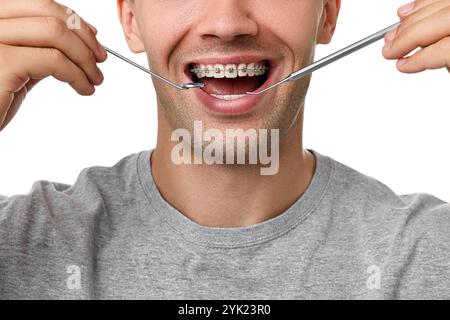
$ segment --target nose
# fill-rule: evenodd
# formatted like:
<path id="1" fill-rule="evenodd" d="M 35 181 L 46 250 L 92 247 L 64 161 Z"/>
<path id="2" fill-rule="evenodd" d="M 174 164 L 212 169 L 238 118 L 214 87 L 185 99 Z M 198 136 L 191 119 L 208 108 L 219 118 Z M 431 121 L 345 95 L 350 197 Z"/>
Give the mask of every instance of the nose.
<path id="1" fill-rule="evenodd" d="M 237 38 L 247 36 L 255 36 L 258 32 L 258 26 L 256 22 L 252 17 L 251 13 L 251 9 L 248 5 L 246 0 L 217 0 L 213 1 L 207 0 L 202 8 L 201 12 L 198 17 L 197 31 L 202 38 L 215 38 L 225 42 L 229 42 L 234 40 Z"/>

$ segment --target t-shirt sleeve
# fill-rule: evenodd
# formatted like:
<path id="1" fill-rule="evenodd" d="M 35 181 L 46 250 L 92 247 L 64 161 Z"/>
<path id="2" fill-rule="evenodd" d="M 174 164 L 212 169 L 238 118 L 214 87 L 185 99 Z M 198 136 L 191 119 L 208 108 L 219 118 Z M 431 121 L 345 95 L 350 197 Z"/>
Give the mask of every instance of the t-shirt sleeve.
<path id="1" fill-rule="evenodd" d="M 63 231 L 63 225 L 62 221 L 64 212 L 68 212 L 72 209 L 71 198 L 68 192 L 70 185 L 42 180 L 34 182 L 28 194 L 19 194 L 11 196 L 0 195 L 0 260 L 6 256 L 2 253 L 6 252 L 8 257 L 14 252 L 19 253 L 24 252 L 32 254 L 34 249 L 38 249 L 46 246 L 46 241 L 51 238 L 55 239 L 59 231 Z"/>
<path id="2" fill-rule="evenodd" d="M 70 186 L 65 184 L 41 180 L 34 182 L 28 194 L 19 194 L 10 196 L 0 195 L 0 299 L 16 296 L 14 294 L 40 283 L 34 283 L 38 277 L 35 273 L 38 268 L 50 268 L 54 254 L 48 248 L 64 245 L 65 237 L 64 230 L 63 213 L 70 210 L 70 197 L 68 193 Z"/>
<path id="3" fill-rule="evenodd" d="M 71 186 L 66 184 L 42 180 L 34 182 L 28 194 L 21 194 L 10 196 L 0 195 L 0 250 L 5 247 L 9 248 L 13 247 L 18 248 L 28 247 L 30 241 L 37 240 L 41 236 L 45 236 L 50 230 L 50 228 L 57 226 L 62 212 L 69 208 L 71 198 L 68 192 Z"/>
<path id="4" fill-rule="evenodd" d="M 401 299 L 415 299 L 419 298 L 426 299 L 450 299 L 450 205 L 435 197 L 427 194 L 417 194 L 408 196 L 406 200 L 410 209 L 407 218 L 399 228 L 396 250 L 392 251 L 394 260 L 401 261 L 396 270 L 397 278 L 397 297 Z"/>
<path id="5" fill-rule="evenodd" d="M 113 167 L 103 167 L 99 166 L 84 168 L 79 174 L 73 185 L 43 180 L 34 182 L 28 193 L 10 196 L 0 196 L 0 299 L 10 298 L 21 299 L 25 297 L 44 299 L 50 297 L 73 297 L 66 285 L 67 267 L 74 264 L 84 268 L 88 272 L 96 270 L 90 266 L 96 261 L 98 251 L 101 245 L 112 237 L 114 230 L 113 215 L 116 211 L 120 213 L 127 210 L 128 205 L 134 207 L 136 199 L 136 188 L 140 188 L 136 174 L 136 158 L 128 157 Z M 86 275 L 84 289 L 79 294 L 87 295 L 91 290 L 87 284 L 90 277 Z"/>

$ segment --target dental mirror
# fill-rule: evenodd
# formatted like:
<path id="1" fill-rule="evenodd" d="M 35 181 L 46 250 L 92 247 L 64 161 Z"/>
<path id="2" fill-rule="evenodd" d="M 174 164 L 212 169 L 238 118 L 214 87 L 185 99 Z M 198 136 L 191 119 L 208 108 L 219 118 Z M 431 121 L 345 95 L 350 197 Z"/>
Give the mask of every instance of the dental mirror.
<path id="1" fill-rule="evenodd" d="M 204 83 L 187 83 L 177 84 L 150 70 L 149 70 L 129 59 L 109 48 L 104 46 L 105 50 L 115 56 L 122 60 L 139 69 L 147 73 L 161 81 L 177 89 L 181 90 L 185 90 L 198 88 L 202 88 L 204 87 Z"/>
<path id="2" fill-rule="evenodd" d="M 248 95 L 258 95 L 264 93 L 277 87 L 284 83 L 297 80 L 336 61 L 373 43 L 383 38 L 387 32 L 394 29 L 399 26 L 401 22 L 398 22 L 367 37 L 334 53 L 297 71 L 290 74 L 286 77 L 267 88 L 259 91 L 249 92 L 245 93 Z M 149 70 L 129 59 L 118 53 L 106 47 L 104 47 L 106 51 L 135 67 L 149 74 L 159 80 L 177 89 L 182 90 L 197 89 L 202 88 L 206 85 L 198 82 L 192 83 L 185 83 L 177 84 L 156 73 Z"/>

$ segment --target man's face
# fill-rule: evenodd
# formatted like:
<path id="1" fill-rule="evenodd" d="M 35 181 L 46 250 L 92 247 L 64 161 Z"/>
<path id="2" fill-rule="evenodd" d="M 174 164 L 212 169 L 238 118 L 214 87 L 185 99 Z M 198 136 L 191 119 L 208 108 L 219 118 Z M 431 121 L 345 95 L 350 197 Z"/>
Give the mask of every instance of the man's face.
<path id="1" fill-rule="evenodd" d="M 324 37 L 323 22 L 327 17 L 324 0 L 130 0 L 119 1 L 119 7 L 127 7 L 127 19 L 122 18 L 130 47 L 136 52 L 147 51 L 150 69 L 178 83 L 195 82 L 205 82 L 205 88 L 180 91 L 172 88 L 158 81 L 154 81 L 160 110 L 172 129 L 185 128 L 191 131 L 195 120 L 202 120 L 204 129 L 251 128 L 280 129 L 282 134 L 288 131 L 300 116 L 309 82 L 309 77 L 295 82 L 291 82 L 257 97 L 249 96 L 232 100 L 224 95 L 237 95 L 270 85 L 313 61 L 315 45 Z M 228 73 L 225 69 L 225 78 L 206 77 L 189 71 L 195 67 L 216 67 L 217 64 L 241 67 L 241 78 L 238 71 Z M 265 74 L 249 76 L 251 63 L 268 67 Z M 215 74 L 216 68 L 208 70 Z"/>

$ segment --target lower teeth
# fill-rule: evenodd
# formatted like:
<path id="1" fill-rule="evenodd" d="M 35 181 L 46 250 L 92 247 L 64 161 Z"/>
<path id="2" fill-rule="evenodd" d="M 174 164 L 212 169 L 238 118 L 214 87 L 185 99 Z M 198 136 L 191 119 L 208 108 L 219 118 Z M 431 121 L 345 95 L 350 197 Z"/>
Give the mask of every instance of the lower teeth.
<path id="1" fill-rule="evenodd" d="M 223 95 L 209 94 L 212 96 L 218 99 L 225 100 L 234 100 L 242 98 L 246 96 L 246 94 L 236 95 Z"/>

